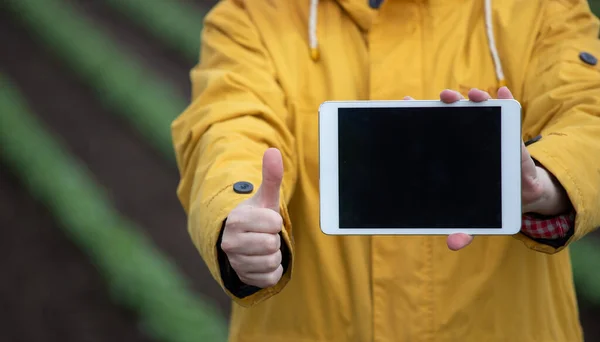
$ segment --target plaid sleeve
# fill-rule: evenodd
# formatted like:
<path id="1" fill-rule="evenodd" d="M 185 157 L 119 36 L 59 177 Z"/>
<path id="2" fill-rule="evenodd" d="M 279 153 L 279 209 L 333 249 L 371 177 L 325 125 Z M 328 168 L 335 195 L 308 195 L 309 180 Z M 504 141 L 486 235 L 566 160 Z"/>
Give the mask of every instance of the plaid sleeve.
<path id="1" fill-rule="evenodd" d="M 524 214 L 522 218 L 522 223 L 521 232 L 534 239 L 559 239 L 565 237 L 573 228 L 574 230 L 575 213 L 574 213 L 550 217 L 543 217 L 532 214 Z"/>

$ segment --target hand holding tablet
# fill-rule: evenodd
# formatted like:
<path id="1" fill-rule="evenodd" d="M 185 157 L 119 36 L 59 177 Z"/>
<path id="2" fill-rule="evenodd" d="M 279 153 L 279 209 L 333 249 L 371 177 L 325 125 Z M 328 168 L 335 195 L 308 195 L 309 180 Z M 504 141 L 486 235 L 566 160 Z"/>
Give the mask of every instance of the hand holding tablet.
<path id="1" fill-rule="evenodd" d="M 461 101 L 458 93 L 447 91 L 441 93 L 441 101 L 376 101 L 326 102 L 321 106 L 319 115 L 320 146 L 321 230 L 328 234 L 348 235 L 359 234 L 438 234 L 451 235 L 448 242 L 450 248 L 457 249 L 470 242 L 468 236 L 453 233 L 496 235 L 516 234 L 521 228 L 521 112 L 519 103 L 513 100 L 509 91 L 504 88 L 499 94 L 502 99 L 489 101 L 489 95 L 480 91 L 473 91 L 469 94 L 472 101 Z"/>

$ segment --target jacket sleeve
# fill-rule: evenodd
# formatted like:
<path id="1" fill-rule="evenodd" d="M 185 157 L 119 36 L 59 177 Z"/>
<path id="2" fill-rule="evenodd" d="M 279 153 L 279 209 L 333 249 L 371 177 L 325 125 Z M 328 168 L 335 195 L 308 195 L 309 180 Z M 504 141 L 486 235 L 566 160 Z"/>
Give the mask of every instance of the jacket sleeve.
<path id="1" fill-rule="evenodd" d="M 600 66 L 597 59 L 600 55 L 599 26 L 598 20 L 591 12 L 586 0 L 553 0 L 545 2 L 546 9 L 541 13 L 543 20 L 530 63 L 523 90 L 524 134 L 527 138 L 541 134 L 541 138 L 528 148 L 533 158 L 554 175 L 567 192 L 576 215 L 574 228 L 563 240 L 535 240 L 521 233 L 516 236 L 531 249 L 550 254 L 558 252 L 600 226 Z"/>
<path id="2" fill-rule="evenodd" d="M 244 8 L 232 1 L 224 1 L 216 5 L 206 17 L 202 34 L 201 61 L 191 72 L 192 92 L 192 104 L 172 123 L 172 133 L 177 161 L 181 177 L 177 192 L 180 200 L 188 216 L 188 230 L 192 240 L 213 276 L 229 296 L 240 305 L 249 306 L 259 302 L 279 292 L 291 278 L 293 259 L 293 245 L 291 235 L 291 225 L 286 206 L 291 196 L 296 180 L 295 141 L 287 125 L 291 121 L 285 104 L 285 96 L 278 82 L 276 73 L 259 33 Z M 263 289 L 241 289 L 230 276 L 237 278 L 234 272 L 227 271 L 229 263 L 220 256 L 219 238 L 224 221 L 231 210 L 252 194 L 238 194 L 233 189 L 233 185 L 240 181 L 250 182 L 257 190 L 262 178 L 262 156 L 269 147 L 278 147 L 283 155 L 284 169 L 280 209 L 284 224 L 281 236 L 283 259 L 287 260 L 281 280 L 274 287 Z"/>

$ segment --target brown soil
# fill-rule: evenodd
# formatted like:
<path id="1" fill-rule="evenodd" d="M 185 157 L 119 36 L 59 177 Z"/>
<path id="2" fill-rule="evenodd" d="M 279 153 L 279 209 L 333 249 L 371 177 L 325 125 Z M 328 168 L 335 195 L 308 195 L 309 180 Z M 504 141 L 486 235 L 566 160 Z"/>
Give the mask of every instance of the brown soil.
<path id="1" fill-rule="evenodd" d="M 8 173 L 6 165 L 0 164 L 0 258 L 0 268 L 3 274 L 0 284 L 0 306 L 2 313 L 0 321 L 0 341 L 23 342 L 63 341 L 68 342 L 97 342 L 110 340 L 128 342 L 152 342 L 139 328 L 135 314 L 113 304 L 101 278 L 86 257 L 62 232 L 54 223 L 47 210 L 37 203 L 19 185 L 13 175 Z"/>
<path id="2" fill-rule="evenodd" d="M 32 109 L 49 129 L 55 133 L 75 156 L 87 164 L 98 182 L 105 187 L 118 210 L 127 217 L 138 223 L 158 246 L 173 260 L 188 278 L 193 289 L 211 300 L 220 314 L 226 316 L 229 311 L 229 302 L 211 277 L 190 241 L 186 230 L 185 217 L 175 194 L 179 174 L 174 165 L 167 163 L 126 123 L 120 120 L 99 102 L 91 89 L 83 84 L 59 61 L 33 39 L 28 31 L 4 11 L 0 10 L 0 44 L 10 47 L 10 53 L 0 53 L 0 72 L 10 77 L 25 95 Z M 12 319 L 0 321 L 7 326 L 0 333 L 0 341 L 107 341 L 109 336 L 123 336 L 123 340 L 138 341 L 133 334 L 139 334 L 135 318 L 110 302 L 100 298 L 104 285 L 101 278 L 75 246 L 63 247 L 68 241 L 54 225 L 52 217 L 42 211 L 17 211 L 13 208 L 26 207 L 18 202 L 18 198 L 29 199 L 27 193 L 16 184 L 15 178 L 3 177 L 0 217 L 1 227 L 12 227 L 12 230 L 2 229 L 0 245 L 10 245 L 11 251 L 20 251 L 14 257 L 2 259 L 7 265 L 1 269 L 22 271 L 4 279 L 21 279 L 20 282 L 3 282 L 0 302 L 4 312 L 10 312 Z M 10 232 L 22 232 L 28 237 L 35 237 L 35 230 L 28 226 L 36 226 L 45 233 L 38 238 L 22 238 Z M 20 215 L 32 221 L 26 225 L 15 225 Z M 158 60 L 154 66 L 158 71 L 164 65 L 170 73 L 168 66 Z M 24 309 L 18 310 L 23 298 L 29 298 Z M 185 89 L 188 80 L 180 79 L 180 89 Z M 62 272 L 55 271 L 57 267 L 66 267 Z M 66 284 L 64 291 L 54 290 Z M 16 338 L 30 334 L 31 338 Z M 188 66 L 177 66 L 181 71 Z M 60 315 L 59 306 L 66 314 Z M 31 273 L 29 278 L 20 275 Z M 68 330 L 71 325 L 79 327 Z M 4 189 L 13 189 L 11 194 Z M 52 243 L 53 239 L 61 242 Z"/>

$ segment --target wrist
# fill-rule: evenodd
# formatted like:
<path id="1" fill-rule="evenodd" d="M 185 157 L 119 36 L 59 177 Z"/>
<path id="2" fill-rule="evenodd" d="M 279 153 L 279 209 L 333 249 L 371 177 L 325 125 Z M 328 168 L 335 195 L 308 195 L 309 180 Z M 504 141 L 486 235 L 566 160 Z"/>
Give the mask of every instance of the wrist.
<path id="1" fill-rule="evenodd" d="M 541 198 L 533 205 L 531 212 L 542 215 L 549 216 L 554 216 L 562 214 L 568 211 L 570 206 L 568 195 L 562 186 L 554 176 L 544 168 L 540 166 L 536 166 L 539 181 L 542 185 L 543 191 Z"/>

